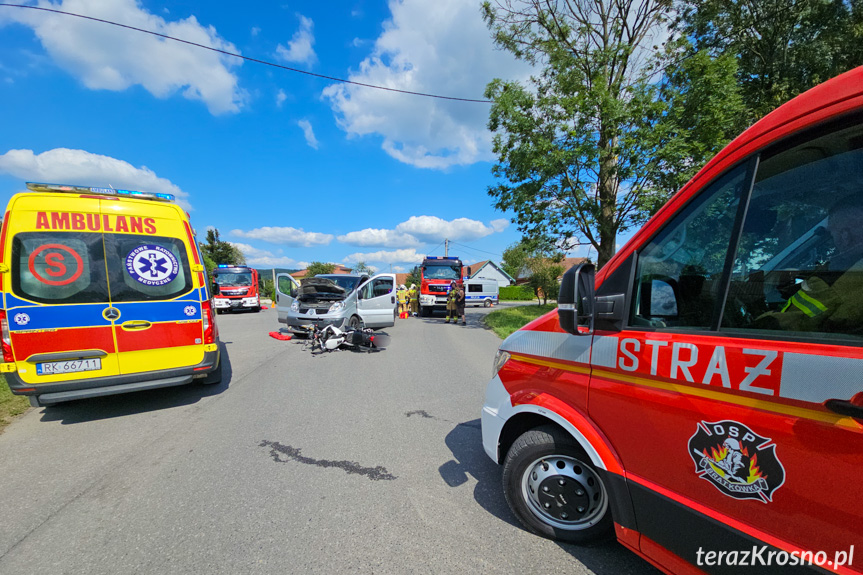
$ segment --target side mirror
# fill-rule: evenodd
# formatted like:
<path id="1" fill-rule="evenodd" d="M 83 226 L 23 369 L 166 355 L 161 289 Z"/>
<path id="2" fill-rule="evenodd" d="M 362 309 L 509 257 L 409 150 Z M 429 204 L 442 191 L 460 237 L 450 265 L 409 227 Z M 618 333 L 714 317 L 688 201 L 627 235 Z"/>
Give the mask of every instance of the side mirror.
<path id="1" fill-rule="evenodd" d="M 467 275 L 469 279 L 472 275 L 472 271 L 471 266 L 468 266 L 467 271 Z"/>
<path id="2" fill-rule="evenodd" d="M 558 311 L 559 321 L 562 329 L 573 335 L 588 335 L 593 334 L 595 314 L 595 292 L 594 283 L 595 267 L 588 263 L 583 263 L 569 269 L 564 275 L 560 286 Z M 578 329 L 581 324 L 582 329 Z"/>
<path id="3" fill-rule="evenodd" d="M 213 296 L 214 295 L 219 295 L 220 293 L 220 287 L 218 283 L 213 282 L 212 287 Z"/>

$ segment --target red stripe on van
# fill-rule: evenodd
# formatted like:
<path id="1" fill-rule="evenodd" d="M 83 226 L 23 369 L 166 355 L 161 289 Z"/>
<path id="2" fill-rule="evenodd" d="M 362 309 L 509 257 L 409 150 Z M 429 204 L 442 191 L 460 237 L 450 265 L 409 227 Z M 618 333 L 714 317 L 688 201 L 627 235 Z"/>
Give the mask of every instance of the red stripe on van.
<path id="1" fill-rule="evenodd" d="M 178 324 L 172 322 L 154 323 L 149 329 L 137 331 L 127 331 L 118 326 L 116 333 L 119 352 L 126 352 L 195 345 L 202 345 L 202 321 Z"/>
<path id="2" fill-rule="evenodd" d="M 18 361 L 24 360 L 33 354 L 83 350 L 100 350 L 113 354 L 115 350 L 111 326 L 104 327 L 92 327 L 59 329 L 55 331 L 33 332 L 12 332 L 11 337 L 12 346 Z"/>

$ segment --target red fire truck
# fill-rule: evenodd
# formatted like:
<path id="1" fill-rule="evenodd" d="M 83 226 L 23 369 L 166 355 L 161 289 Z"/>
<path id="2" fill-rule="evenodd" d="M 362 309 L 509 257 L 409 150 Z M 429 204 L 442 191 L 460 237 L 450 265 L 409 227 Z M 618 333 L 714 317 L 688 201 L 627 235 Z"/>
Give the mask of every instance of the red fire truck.
<path id="1" fill-rule="evenodd" d="M 247 266 L 222 265 L 213 270 L 213 282 L 218 288 L 214 296 L 215 307 L 218 313 L 235 310 L 251 310 L 258 313 L 261 309 L 258 270 Z"/>
<path id="2" fill-rule="evenodd" d="M 447 295 L 451 282 L 456 281 L 458 285 L 462 285 L 464 280 L 470 276 L 470 268 L 465 269 L 461 260 L 457 257 L 440 257 L 428 256 L 422 261 L 421 272 L 420 311 L 421 316 L 430 316 L 434 310 L 445 310 Z"/>
<path id="3" fill-rule="evenodd" d="M 611 536 L 666 573 L 863 573 L 863 532 L 863 266 L 863 66 L 804 93 L 759 121 L 721 151 L 597 272 L 586 263 L 565 273 L 556 310 L 530 323 L 504 341 L 497 354 L 482 413 L 483 446 L 488 455 L 503 466 L 503 489 L 512 511 L 529 530 L 547 537 L 579 543 Z"/>

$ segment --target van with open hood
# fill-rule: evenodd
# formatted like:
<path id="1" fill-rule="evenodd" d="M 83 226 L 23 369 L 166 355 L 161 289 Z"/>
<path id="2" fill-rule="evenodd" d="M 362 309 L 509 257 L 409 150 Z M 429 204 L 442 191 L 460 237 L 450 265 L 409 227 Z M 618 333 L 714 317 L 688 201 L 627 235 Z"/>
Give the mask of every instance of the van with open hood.
<path id="1" fill-rule="evenodd" d="M 304 279 L 298 282 L 288 274 L 279 274 L 277 278 L 277 308 L 280 322 L 287 324 L 288 328 L 295 333 L 305 334 L 313 324 L 320 328 L 330 325 L 353 327 L 383 328 L 394 325 L 397 316 L 396 287 L 395 274 L 379 274 L 373 277 L 363 274 L 326 274 Z"/>

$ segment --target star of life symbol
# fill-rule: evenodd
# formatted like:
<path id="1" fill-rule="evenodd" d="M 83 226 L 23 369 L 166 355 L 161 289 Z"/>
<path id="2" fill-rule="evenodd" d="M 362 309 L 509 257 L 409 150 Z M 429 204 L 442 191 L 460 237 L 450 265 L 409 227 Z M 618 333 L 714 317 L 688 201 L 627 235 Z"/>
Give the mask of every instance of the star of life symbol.
<path id="1" fill-rule="evenodd" d="M 197 310 L 196 306 L 189 305 L 185 307 L 183 311 L 184 311 L 185 315 L 189 316 L 193 316 L 196 314 Z"/>
<path id="2" fill-rule="evenodd" d="M 13 321 L 18 325 L 22 326 L 28 324 L 30 320 L 30 316 L 25 313 L 19 313 L 14 315 Z"/>
<path id="3" fill-rule="evenodd" d="M 173 253 L 161 246 L 148 244 L 139 246 L 131 251 L 126 258 L 126 264 L 127 272 L 140 283 L 151 286 L 160 286 L 168 284 L 176 278 L 179 272 L 179 262 Z"/>

